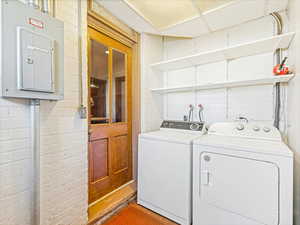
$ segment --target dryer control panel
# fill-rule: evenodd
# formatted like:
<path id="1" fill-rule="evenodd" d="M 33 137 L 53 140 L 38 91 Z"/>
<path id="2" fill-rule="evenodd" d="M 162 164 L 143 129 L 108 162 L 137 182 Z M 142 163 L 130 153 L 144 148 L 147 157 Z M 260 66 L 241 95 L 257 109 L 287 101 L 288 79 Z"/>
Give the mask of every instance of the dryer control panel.
<path id="1" fill-rule="evenodd" d="M 210 134 L 228 136 L 232 136 L 248 138 L 262 139 L 278 141 L 282 141 L 281 135 L 278 129 L 271 125 L 270 124 L 254 122 L 225 122 L 223 123 L 216 123 L 211 125 L 208 131 L 208 134 Z"/>

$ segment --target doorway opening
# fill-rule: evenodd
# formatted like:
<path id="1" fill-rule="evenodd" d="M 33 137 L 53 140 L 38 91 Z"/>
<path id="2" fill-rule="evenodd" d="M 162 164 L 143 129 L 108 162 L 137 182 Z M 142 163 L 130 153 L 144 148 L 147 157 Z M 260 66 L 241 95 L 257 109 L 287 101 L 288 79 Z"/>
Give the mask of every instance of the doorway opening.
<path id="1" fill-rule="evenodd" d="M 132 170 L 132 110 L 131 79 L 132 49 L 118 41 L 92 28 L 88 28 L 89 78 L 88 84 L 89 90 L 89 173 L 89 204 L 91 204 L 119 188 L 133 179 Z"/>

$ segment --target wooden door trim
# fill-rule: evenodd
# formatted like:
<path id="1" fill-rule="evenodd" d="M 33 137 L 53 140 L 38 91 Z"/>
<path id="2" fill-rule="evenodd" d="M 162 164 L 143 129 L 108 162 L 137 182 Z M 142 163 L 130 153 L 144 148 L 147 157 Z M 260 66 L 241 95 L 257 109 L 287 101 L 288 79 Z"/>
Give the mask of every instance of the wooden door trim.
<path id="1" fill-rule="evenodd" d="M 125 36 L 121 33 L 117 31 L 116 31 L 105 24 L 98 20 L 96 16 L 92 15 L 89 12 L 88 17 L 88 26 L 93 28 L 106 35 L 116 40 L 129 47 L 131 47 L 136 44 L 137 44 L 136 40 L 133 40 L 127 36 Z"/>

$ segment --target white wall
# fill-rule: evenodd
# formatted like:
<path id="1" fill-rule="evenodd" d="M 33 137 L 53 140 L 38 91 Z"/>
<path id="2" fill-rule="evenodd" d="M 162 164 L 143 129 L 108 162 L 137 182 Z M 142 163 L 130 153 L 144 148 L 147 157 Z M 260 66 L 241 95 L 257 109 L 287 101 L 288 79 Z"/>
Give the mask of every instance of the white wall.
<path id="1" fill-rule="evenodd" d="M 161 96 L 154 96 L 150 90 L 152 88 L 159 87 L 162 83 L 163 78 L 162 74 L 152 70 L 149 66 L 152 63 L 159 61 L 163 59 L 163 41 L 162 37 L 143 33 L 141 36 L 141 132 L 144 132 L 154 130 L 158 128 L 163 117 L 162 111 L 163 109 L 162 100 Z"/>
<path id="2" fill-rule="evenodd" d="M 299 118 L 300 112 L 300 13 L 299 15 L 300 8 L 300 4 L 299 0 L 290 0 L 289 3 L 288 13 L 289 21 L 289 25 L 290 31 L 296 31 L 296 36 L 294 41 L 290 49 L 290 62 L 294 67 L 296 73 L 296 77 L 291 81 L 289 85 L 288 118 L 288 126 L 289 124 L 288 133 L 288 137 L 290 146 L 294 152 L 294 225 L 300 225 L 300 142 L 299 138 L 300 130 Z"/>
<path id="3" fill-rule="evenodd" d="M 184 115 L 188 115 L 188 108 L 189 104 L 197 105 L 201 103 L 204 107 L 204 119 L 209 123 L 220 121 L 233 120 L 240 115 L 245 116 L 251 120 L 273 122 L 273 87 L 269 85 L 262 86 L 223 89 L 181 93 L 170 93 L 165 96 L 164 101 L 165 105 L 164 112 L 164 118 L 169 119 L 182 120 Z M 272 70 L 274 58 L 273 54 L 263 54 L 232 60 L 203 65 L 165 73 L 164 87 L 169 87 L 183 85 L 197 84 L 229 80 L 239 80 L 255 78 L 262 78 L 272 76 Z M 274 35 L 275 30 L 273 21 L 271 17 L 267 17 L 256 21 L 240 25 L 233 28 L 210 34 L 193 39 L 166 38 L 164 44 L 164 55 L 165 59 L 170 59 L 199 52 L 230 46 Z M 193 118 L 197 118 L 196 114 Z"/>
<path id="4" fill-rule="evenodd" d="M 58 102 L 41 101 L 41 221 L 41 225 L 82 225 L 87 223 L 88 190 L 87 179 L 87 121 L 79 119 L 77 111 L 79 103 L 79 86 L 77 26 L 77 0 L 58 0 L 56 10 L 56 17 L 65 22 L 65 100 Z M 30 225 L 30 206 L 31 201 L 30 196 L 31 184 L 29 178 L 31 160 L 30 125 L 29 102 L 25 100 L 17 100 L 0 98 L 0 221 L 0 225 Z M 86 1 L 82 1 L 83 37 L 86 38 Z M 86 54 L 85 43 L 83 55 L 84 59 L 84 79 L 86 79 Z"/>

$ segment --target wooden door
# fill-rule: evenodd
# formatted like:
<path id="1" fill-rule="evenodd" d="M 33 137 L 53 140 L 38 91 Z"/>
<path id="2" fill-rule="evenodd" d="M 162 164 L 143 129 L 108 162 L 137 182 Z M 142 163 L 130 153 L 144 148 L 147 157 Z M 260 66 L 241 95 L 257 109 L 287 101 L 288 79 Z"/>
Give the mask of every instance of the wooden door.
<path id="1" fill-rule="evenodd" d="M 89 204 L 95 201 L 119 187 L 128 182 L 132 179 L 132 162 L 131 139 L 131 73 L 132 53 L 130 48 L 111 38 L 89 27 L 89 41 L 88 45 L 89 59 Z"/>

